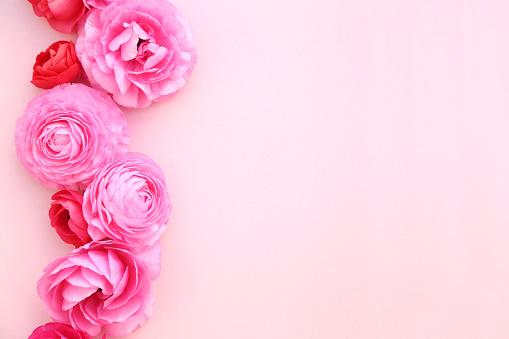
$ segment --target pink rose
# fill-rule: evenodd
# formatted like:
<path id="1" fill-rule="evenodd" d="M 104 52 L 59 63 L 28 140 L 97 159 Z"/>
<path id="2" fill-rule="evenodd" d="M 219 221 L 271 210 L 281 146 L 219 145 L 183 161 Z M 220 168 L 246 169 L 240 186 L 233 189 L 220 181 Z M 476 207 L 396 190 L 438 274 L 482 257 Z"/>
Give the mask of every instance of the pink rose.
<path id="1" fill-rule="evenodd" d="M 157 240 L 165 229 L 171 212 L 171 204 L 168 193 L 163 172 L 153 160 L 142 154 L 129 152 L 120 155 L 111 163 L 100 170 L 86 190 L 84 195 L 83 210 L 85 219 L 88 223 L 88 232 L 94 241 L 106 238 L 116 239 L 140 247 L 151 245 Z"/>
<path id="2" fill-rule="evenodd" d="M 78 192 L 70 190 L 63 190 L 56 193 L 52 196 L 53 201 L 49 211 L 49 215 L 52 227 L 54 227 L 57 233 L 64 242 L 75 246 L 76 248 L 92 241 L 87 231 L 88 225 L 83 216 L 82 206 L 83 200 L 83 195 Z"/>
<path id="3" fill-rule="evenodd" d="M 70 326 L 66 324 L 58 323 L 48 323 L 35 329 L 28 339 L 48 339 L 52 338 L 59 339 L 90 339 L 90 336 L 86 333 L 80 330 L 77 330 Z"/>
<path id="4" fill-rule="evenodd" d="M 42 277 L 37 284 L 38 293 L 42 300 L 45 308 L 54 321 L 70 324 L 75 328 L 86 332 L 93 336 L 99 335 L 103 329 L 108 336 L 119 337 L 127 335 L 145 323 L 152 314 L 154 302 L 151 291 L 150 278 L 154 279 L 159 275 L 161 246 L 158 242 L 141 252 L 126 244 L 109 240 L 102 242 L 92 242 L 71 252 L 68 256 L 58 259 L 47 266 Z"/>
<path id="5" fill-rule="evenodd" d="M 39 181 L 46 186 L 56 189 L 64 189 L 83 190 L 91 181 L 95 173 L 114 158 L 117 153 L 126 152 L 130 140 L 127 124 L 123 113 L 111 99 L 105 93 L 80 84 L 65 84 L 41 93 L 29 103 L 24 113 L 17 121 L 15 133 L 16 151 L 23 166 Z"/>
<path id="6" fill-rule="evenodd" d="M 33 67 L 32 83 L 37 87 L 44 89 L 50 89 L 58 85 L 74 81 L 80 73 L 81 67 L 78 59 L 76 55 L 75 47 L 72 41 L 57 41 L 48 47 L 45 51 L 40 53 L 36 58 L 36 61 Z"/>
<path id="7" fill-rule="evenodd" d="M 118 0 L 103 9 L 92 9 L 78 38 L 76 45 L 77 54 L 93 87 L 101 88 L 112 94 L 115 101 L 121 105 L 132 108 L 148 107 L 152 101 L 157 102 L 166 100 L 182 88 L 192 72 L 197 57 L 194 37 L 189 24 L 175 7 L 164 0 Z"/>
<path id="8" fill-rule="evenodd" d="M 60 32 L 65 33 L 70 33 L 80 18 L 84 15 L 86 8 L 82 0 L 28 0 L 31 4 L 36 15 L 40 17 L 45 17 L 51 26 L 51 27 Z"/>

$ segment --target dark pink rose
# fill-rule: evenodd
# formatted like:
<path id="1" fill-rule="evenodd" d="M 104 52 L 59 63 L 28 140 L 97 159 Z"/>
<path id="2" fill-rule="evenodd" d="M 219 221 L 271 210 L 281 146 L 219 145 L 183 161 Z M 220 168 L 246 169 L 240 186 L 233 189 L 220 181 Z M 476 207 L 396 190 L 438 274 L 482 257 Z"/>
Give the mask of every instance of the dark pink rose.
<path id="1" fill-rule="evenodd" d="M 138 250 L 127 244 L 109 240 L 101 242 L 91 242 L 71 252 L 68 256 L 58 259 L 47 266 L 42 277 L 37 284 L 38 293 L 42 300 L 43 304 L 53 321 L 70 324 L 75 328 L 86 332 L 92 336 L 98 336 L 103 330 L 107 336 L 117 337 L 125 336 L 144 324 L 150 317 L 153 311 L 154 301 L 152 296 L 150 280 L 158 276 L 161 268 L 160 261 L 161 246 L 158 242 L 142 251 Z"/>
<path id="2" fill-rule="evenodd" d="M 86 333 L 80 330 L 77 330 L 67 324 L 52 322 L 37 328 L 32 332 L 28 339 L 90 339 L 90 336 Z"/>
<path id="3" fill-rule="evenodd" d="M 33 67 L 32 83 L 37 87 L 44 89 L 50 89 L 58 85 L 72 82 L 79 76 L 81 68 L 80 63 L 76 55 L 75 47 L 72 41 L 57 41 L 50 46 L 36 57 L 36 61 Z"/>
<path id="4" fill-rule="evenodd" d="M 147 107 L 153 102 L 163 101 L 174 95 L 176 91 L 183 87 L 193 70 L 197 57 L 194 36 L 188 22 L 174 6 L 165 0 L 118 0 L 101 9 L 92 9 L 83 27 L 79 29 L 79 35 L 76 45 L 77 54 L 92 86 L 103 89 L 113 95 L 113 99 L 122 106 L 133 108 Z"/>
<path id="5" fill-rule="evenodd" d="M 171 205 L 165 181 L 164 174 L 158 165 L 147 156 L 140 153 L 129 152 L 117 156 L 115 160 L 101 169 L 87 188 L 84 195 L 83 210 L 85 219 L 88 223 L 88 232 L 94 241 L 107 238 L 114 239 L 139 247 L 150 245 L 157 241 L 166 227 L 171 211 Z"/>
<path id="6" fill-rule="evenodd" d="M 51 26 L 51 27 L 60 32 L 65 33 L 70 33 L 80 18 L 84 15 L 86 8 L 82 0 L 28 0 L 31 4 L 36 15 L 40 17 L 45 17 Z"/>
<path id="7" fill-rule="evenodd" d="M 80 84 L 64 84 L 41 93 L 28 104 L 23 115 L 17 121 L 15 132 L 16 152 L 22 164 L 38 181 L 47 186 L 56 189 L 84 190 L 92 180 L 98 170 L 113 160 L 117 153 L 126 152 L 130 140 L 128 128 L 124 114 L 106 93 Z"/>
<path id="8" fill-rule="evenodd" d="M 87 231 L 88 225 L 83 216 L 82 206 L 83 200 L 83 195 L 78 192 L 71 190 L 61 190 L 52 196 L 53 201 L 49 211 L 49 215 L 52 227 L 54 227 L 57 233 L 64 242 L 74 245 L 76 248 L 92 241 Z"/>

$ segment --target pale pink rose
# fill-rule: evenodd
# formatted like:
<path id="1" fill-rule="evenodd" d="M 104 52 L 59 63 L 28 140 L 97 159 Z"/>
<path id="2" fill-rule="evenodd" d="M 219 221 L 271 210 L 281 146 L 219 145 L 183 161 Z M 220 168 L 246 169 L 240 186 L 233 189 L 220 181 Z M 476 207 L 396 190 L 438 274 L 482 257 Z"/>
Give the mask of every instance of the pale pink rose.
<path id="1" fill-rule="evenodd" d="M 60 32 L 65 33 L 70 33 L 74 28 L 79 19 L 84 15 L 86 8 L 82 0 L 28 0 L 31 4 L 36 15 L 40 17 L 45 17 L 51 26 L 51 27 Z"/>
<path id="2" fill-rule="evenodd" d="M 148 107 L 153 102 L 159 102 L 167 99 L 184 86 L 194 67 L 197 57 L 194 37 L 188 22 L 173 5 L 164 0 L 118 0 L 103 9 L 92 9 L 82 29 L 80 29 L 76 47 L 77 54 L 92 85 L 97 88 L 101 88 L 112 94 L 115 101 L 121 105 L 132 108 Z"/>
<path id="3" fill-rule="evenodd" d="M 38 293 L 42 300 L 43 304 L 53 321 L 70 324 L 75 328 L 86 332 L 92 336 L 98 336 L 103 330 L 107 336 L 118 337 L 127 335 L 145 323 L 153 312 L 154 301 L 152 296 L 150 280 L 158 276 L 160 271 L 160 257 L 161 247 L 158 242 L 141 252 L 136 250 L 130 245 L 110 240 L 101 242 L 92 242 L 71 252 L 68 256 L 58 259 L 47 266 L 42 277 L 37 284 Z"/>
<path id="4" fill-rule="evenodd" d="M 86 333 L 80 330 L 77 330 L 67 324 L 51 322 L 37 328 L 33 332 L 28 339 L 86 339 L 90 339 L 90 336 Z"/>
<path id="5" fill-rule="evenodd" d="M 56 189 L 63 189 L 84 190 L 91 181 L 95 173 L 114 158 L 117 153 L 126 152 L 130 138 L 127 124 L 123 113 L 107 94 L 103 92 L 93 89 L 81 84 L 65 84 L 41 93 L 29 103 L 24 113 L 17 121 L 15 133 L 16 151 L 22 164 L 38 181 L 47 186 Z"/>
<path id="6" fill-rule="evenodd" d="M 76 248 L 92 241 L 87 231 L 88 225 L 84 218 L 82 209 L 83 199 L 83 195 L 78 192 L 70 190 L 60 190 L 52 196 L 53 201 L 49 211 L 51 226 L 54 227 L 57 233 L 64 242 L 74 245 Z"/>
<path id="7" fill-rule="evenodd" d="M 112 162 L 99 171 L 92 182 L 87 188 L 84 195 L 83 210 L 85 219 L 88 223 L 88 232 L 94 241 L 106 238 L 119 240 L 133 245 L 140 248 L 152 244 L 157 241 L 166 227 L 171 211 L 171 204 L 168 193 L 163 172 L 155 162 L 147 156 L 139 153 L 132 153 L 128 152 L 120 155 Z"/>

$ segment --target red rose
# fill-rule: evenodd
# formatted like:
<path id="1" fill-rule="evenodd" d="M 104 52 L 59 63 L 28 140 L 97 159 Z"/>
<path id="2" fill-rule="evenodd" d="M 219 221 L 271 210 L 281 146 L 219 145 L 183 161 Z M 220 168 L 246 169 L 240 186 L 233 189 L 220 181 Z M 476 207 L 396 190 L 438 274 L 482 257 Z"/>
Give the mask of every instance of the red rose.
<path id="1" fill-rule="evenodd" d="M 86 10 L 86 7 L 82 0 L 61 0 L 57 1 L 53 0 L 27 0 L 32 4 L 35 14 L 40 17 L 45 17 L 52 28 L 63 33 L 70 33 L 74 28 L 79 19 L 83 16 Z"/>
<path id="2" fill-rule="evenodd" d="M 32 83 L 37 87 L 44 89 L 50 89 L 58 85 L 71 82 L 77 78 L 80 73 L 81 67 L 77 57 L 74 44 L 70 41 L 57 41 L 50 46 L 46 51 L 40 53 L 37 57 L 33 69 Z"/>
<path id="3" fill-rule="evenodd" d="M 49 215 L 52 227 L 54 227 L 61 239 L 65 242 L 74 245 L 76 248 L 92 241 L 87 231 L 88 225 L 84 218 L 82 209 L 83 195 L 75 191 L 69 190 L 61 190 L 53 195 L 51 199 L 55 200 L 51 205 L 49 212 Z"/>

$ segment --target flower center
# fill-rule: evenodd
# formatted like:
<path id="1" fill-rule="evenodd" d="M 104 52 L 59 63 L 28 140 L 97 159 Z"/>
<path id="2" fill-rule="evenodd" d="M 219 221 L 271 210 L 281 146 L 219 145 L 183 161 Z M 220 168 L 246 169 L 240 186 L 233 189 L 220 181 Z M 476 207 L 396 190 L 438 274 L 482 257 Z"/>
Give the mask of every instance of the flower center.
<path id="1" fill-rule="evenodd" d="M 138 49 L 138 53 L 139 51 L 140 45 L 145 42 L 147 41 L 147 40 L 139 38 L 138 39 L 137 47 Z"/>
<path id="2" fill-rule="evenodd" d="M 153 36 L 154 32 L 153 28 L 145 24 L 139 24 L 134 21 L 130 23 L 124 22 L 123 25 L 124 29 L 109 43 L 108 48 L 112 51 L 119 51 L 122 60 L 127 61 L 137 59 L 144 56 L 147 51 L 153 50 L 147 46 L 155 44 L 155 40 Z"/>
<path id="3" fill-rule="evenodd" d="M 68 133 L 65 133 L 68 131 L 63 131 L 64 133 L 54 133 L 48 141 L 48 145 L 53 151 L 58 152 L 62 151 L 70 142 L 70 137 Z"/>
<path id="4" fill-rule="evenodd" d="M 38 139 L 39 148 L 43 151 L 45 155 L 51 158 L 64 158 L 71 159 L 78 154 L 82 150 L 83 141 L 80 136 L 80 128 L 75 124 L 71 124 L 67 121 L 59 120 L 55 120 L 45 125 L 43 129 L 42 129 Z"/>
<path id="5" fill-rule="evenodd" d="M 168 49 L 157 44 L 154 30 L 151 26 L 145 23 L 138 23 L 133 21 L 129 23 L 124 21 L 123 25 L 124 29 L 108 44 L 108 48 L 113 52 L 119 53 L 122 60 L 129 62 L 135 62 L 138 71 L 146 71 L 151 69 L 160 62 L 165 59 L 168 54 Z"/>

